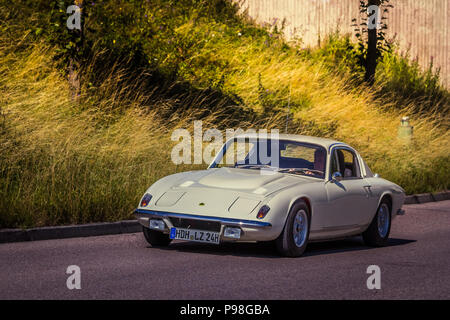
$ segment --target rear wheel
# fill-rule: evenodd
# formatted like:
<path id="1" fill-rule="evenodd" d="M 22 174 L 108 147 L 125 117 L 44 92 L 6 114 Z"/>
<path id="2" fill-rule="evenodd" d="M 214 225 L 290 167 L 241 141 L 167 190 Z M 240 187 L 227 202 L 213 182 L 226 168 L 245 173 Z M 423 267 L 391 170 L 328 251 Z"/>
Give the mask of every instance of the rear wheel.
<path id="1" fill-rule="evenodd" d="M 391 203 L 387 198 L 383 198 L 377 210 L 377 212 L 368 228 L 362 235 L 365 243 L 370 246 L 381 247 L 387 245 L 390 231 L 391 223 Z"/>
<path id="2" fill-rule="evenodd" d="M 282 233 L 275 241 L 279 253 L 284 256 L 295 257 L 301 256 L 305 250 L 308 242 L 310 225 L 310 213 L 308 207 L 304 201 L 299 201 L 292 206 L 288 216 Z"/>
<path id="3" fill-rule="evenodd" d="M 150 245 L 154 247 L 161 246 L 168 246 L 172 240 L 168 237 L 170 236 L 159 231 L 152 230 L 146 227 L 143 227 L 143 230 L 144 236 L 147 241 Z"/>

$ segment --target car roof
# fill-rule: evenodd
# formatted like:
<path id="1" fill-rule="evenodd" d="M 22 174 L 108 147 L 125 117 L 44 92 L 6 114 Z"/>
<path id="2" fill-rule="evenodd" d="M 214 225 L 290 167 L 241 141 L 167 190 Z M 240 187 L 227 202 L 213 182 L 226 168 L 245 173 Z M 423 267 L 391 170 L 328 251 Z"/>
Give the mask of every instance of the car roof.
<path id="1" fill-rule="evenodd" d="M 314 144 L 321 145 L 327 149 L 333 145 L 342 145 L 349 146 L 342 142 L 336 140 L 325 138 L 316 137 L 303 135 L 285 134 L 279 134 L 278 137 L 279 140 L 288 140 L 292 141 L 309 143 Z M 232 138 L 256 138 L 262 136 L 255 133 L 250 133 L 248 134 L 238 134 Z M 269 138 L 273 138 L 270 133 L 268 133 L 266 137 Z"/>

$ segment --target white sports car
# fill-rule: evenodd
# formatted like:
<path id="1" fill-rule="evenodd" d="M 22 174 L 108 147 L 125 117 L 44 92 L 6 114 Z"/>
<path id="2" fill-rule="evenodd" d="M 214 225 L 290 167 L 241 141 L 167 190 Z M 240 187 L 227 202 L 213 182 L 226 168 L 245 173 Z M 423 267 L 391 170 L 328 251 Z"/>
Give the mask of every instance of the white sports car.
<path id="1" fill-rule="evenodd" d="M 374 175 L 356 150 L 344 143 L 327 139 L 295 135 L 280 135 L 276 138 L 262 138 L 257 135 L 245 134 L 233 138 L 227 141 L 207 170 L 183 172 L 167 176 L 154 183 L 145 193 L 134 213 L 143 228 L 144 236 L 152 246 L 166 246 L 174 239 L 204 242 L 218 244 L 224 241 L 275 241 L 278 251 L 284 256 L 300 256 L 304 251 L 308 242 L 330 240 L 362 234 L 365 244 L 372 246 L 383 246 L 387 244 L 392 221 L 396 215 L 403 214 L 402 207 L 406 193 L 400 186 Z"/>

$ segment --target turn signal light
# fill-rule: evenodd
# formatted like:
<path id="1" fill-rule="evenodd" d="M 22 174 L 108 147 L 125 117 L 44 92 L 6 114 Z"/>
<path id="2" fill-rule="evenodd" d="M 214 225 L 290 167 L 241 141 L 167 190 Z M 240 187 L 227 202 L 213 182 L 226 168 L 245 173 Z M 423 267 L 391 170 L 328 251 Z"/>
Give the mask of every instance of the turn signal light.
<path id="1" fill-rule="evenodd" d="M 257 215 L 257 219 L 263 219 L 269 211 L 270 209 L 270 207 L 266 205 L 262 206 L 259 210 Z"/>
<path id="2" fill-rule="evenodd" d="M 149 203 L 152 198 L 152 195 L 151 195 L 147 193 L 143 196 L 143 197 L 140 204 L 141 207 L 146 207 Z"/>

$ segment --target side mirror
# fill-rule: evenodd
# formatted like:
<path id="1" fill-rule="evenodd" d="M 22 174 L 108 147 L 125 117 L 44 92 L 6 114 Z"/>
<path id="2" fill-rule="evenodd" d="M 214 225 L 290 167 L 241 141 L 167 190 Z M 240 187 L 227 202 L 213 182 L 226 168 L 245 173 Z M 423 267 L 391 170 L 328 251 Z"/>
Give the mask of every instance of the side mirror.
<path id="1" fill-rule="evenodd" d="M 342 174 L 339 172 L 334 172 L 332 175 L 332 180 L 334 181 L 338 181 L 342 180 Z"/>

